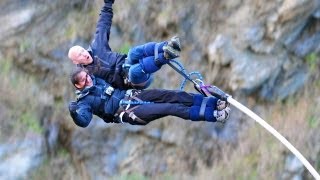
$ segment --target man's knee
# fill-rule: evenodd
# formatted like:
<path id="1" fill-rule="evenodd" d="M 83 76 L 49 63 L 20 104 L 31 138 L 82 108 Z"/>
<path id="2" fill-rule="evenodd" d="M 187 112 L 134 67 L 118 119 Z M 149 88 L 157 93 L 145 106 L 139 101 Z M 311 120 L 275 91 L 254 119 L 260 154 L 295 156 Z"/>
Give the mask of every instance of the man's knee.
<path id="1" fill-rule="evenodd" d="M 135 46 L 137 47 L 133 47 L 129 49 L 127 61 L 126 63 L 131 64 L 131 65 L 139 63 L 139 60 L 143 58 L 143 47 L 141 46 Z"/>
<path id="2" fill-rule="evenodd" d="M 148 88 L 153 81 L 153 76 L 151 75 L 149 75 L 148 79 L 144 81 L 143 81 L 140 83 L 135 82 L 131 82 L 131 83 L 133 87 L 133 88 L 138 89 L 144 89 Z"/>
<path id="3" fill-rule="evenodd" d="M 153 56 L 148 56 L 150 57 L 146 57 L 141 60 L 140 59 L 140 64 L 142 68 L 145 73 L 153 73 L 157 71 L 162 67 L 160 65 L 160 67 L 156 65 L 154 58 L 156 57 Z"/>

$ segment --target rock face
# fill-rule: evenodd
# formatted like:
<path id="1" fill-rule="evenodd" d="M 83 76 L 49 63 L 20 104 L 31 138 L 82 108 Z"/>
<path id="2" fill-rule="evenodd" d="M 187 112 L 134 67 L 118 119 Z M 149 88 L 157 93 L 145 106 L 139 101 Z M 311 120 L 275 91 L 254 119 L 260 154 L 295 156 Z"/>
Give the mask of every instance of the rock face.
<path id="1" fill-rule="evenodd" d="M 27 178 L 29 173 L 34 168 L 40 165 L 40 163 L 44 160 L 45 152 L 43 151 L 44 141 L 43 137 L 35 135 L 29 135 L 24 139 L 22 140 L 0 145 L 0 157 L 2 161 L 0 165 L 0 179 L 14 179 Z"/>
<path id="2" fill-rule="evenodd" d="M 55 112 L 42 114 L 44 119 L 53 119 L 54 123 L 45 121 L 43 126 L 47 128 L 47 141 L 51 149 L 61 145 L 72 154 L 73 164 L 77 172 L 92 179 L 102 179 L 122 173 L 138 172 L 150 176 L 166 173 L 195 175 L 201 167 L 210 167 L 223 151 L 221 141 L 236 142 L 237 131 L 241 129 L 241 124 L 232 122 L 223 128 L 209 123 L 193 123 L 174 118 L 169 118 L 152 123 L 145 127 L 106 125 L 100 120 L 96 120 L 86 129 L 76 128 L 69 116 L 66 109 L 68 101 L 74 98 L 73 90 L 66 77 L 73 66 L 67 59 L 66 54 L 70 46 L 76 44 L 87 46 L 90 42 L 102 3 L 102 1 L 72 0 L 67 1 L 61 0 L 54 1 L 44 0 L 39 1 L 1 0 L 0 22 L 5 25 L 0 27 L 1 57 L 12 60 L 16 69 L 36 78 L 38 86 L 51 95 L 56 103 L 63 100 L 63 107 L 51 105 Z M 188 66 L 187 69 L 201 71 L 204 75 L 207 83 L 212 83 L 225 89 L 231 94 L 240 92 L 246 95 L 256 95 L 261 99 L 270 101 L 281 100 L 295 93 L 304 86 L 308 78 L 308 69 L 304 59 L 311 54 L 320 52 L 320 0 L 282 0 L 274 1 L 252 0 L 220 0 L 130 1 L 116 1 L 114 8 L 114 18 L 110 45 L 115 50 L 121 50 L 126 44 L 135 45 L 150 41 L 158 41 L 165 40 L 176 34 L 180 35 L 183 47 L 182 63 Z M 39 155 L 44 151 L 43 146 L 37 145 L 40 151 L 28 153 L 24 146 L 18 147 L 16 151 L 24 151 L 24 163 L 32 161 L 28 166 L 24 166 L 15 174 L 6 178 L 24 178 L 29 170 L 38 165 Z M 163 76 L 159 76 L 158 85 L 163 88 L 176 88 L 178 85 L 170 86 Z M 2 172 L 8 171 L 4 163 L 15 160 L 0 161 L 0 177 L 4 177 Z M 231 119 L 240 121 L 241 115 L 234 115 Z M 25 144 L 31 139 L 24 139 Z M 169 72 L 164 68 L 164 74 Z M 0 158 L 3 152 L 0 148 Z M 14 153 L 8 156 L 15 157 Z"/>

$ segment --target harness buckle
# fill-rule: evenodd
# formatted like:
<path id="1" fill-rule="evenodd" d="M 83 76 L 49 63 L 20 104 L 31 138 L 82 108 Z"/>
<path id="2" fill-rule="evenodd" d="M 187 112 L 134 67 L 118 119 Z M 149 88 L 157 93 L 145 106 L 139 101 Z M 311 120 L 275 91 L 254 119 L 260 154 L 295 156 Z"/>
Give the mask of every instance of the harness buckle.
<path id="1" fill-rule="evenodd" d="M 111 96 L 114 91 L 114 88 L 110 86 L 106 88 L 105 91 L 106 94 Z"/>

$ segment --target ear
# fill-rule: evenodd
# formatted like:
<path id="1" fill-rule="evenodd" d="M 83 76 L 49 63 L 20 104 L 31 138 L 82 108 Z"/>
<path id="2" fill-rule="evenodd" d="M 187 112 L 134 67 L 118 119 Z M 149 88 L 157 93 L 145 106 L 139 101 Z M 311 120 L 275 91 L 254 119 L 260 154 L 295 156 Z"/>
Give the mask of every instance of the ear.
<path id="1" fill-rule="evenodd" d="M 77 89 L 81 89 L 81 86 L 77 84 L 74 84 L 74 85 Z"/>

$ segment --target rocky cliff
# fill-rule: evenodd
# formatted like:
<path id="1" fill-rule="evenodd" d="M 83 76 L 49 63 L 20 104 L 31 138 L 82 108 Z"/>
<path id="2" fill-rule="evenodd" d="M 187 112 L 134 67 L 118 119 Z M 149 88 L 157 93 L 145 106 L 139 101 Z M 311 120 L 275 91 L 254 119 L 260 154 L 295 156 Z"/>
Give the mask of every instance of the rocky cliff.
<path id="1" fill-rule="evenodd" d="M 0 99 L 1 140 L 0 149 L 0 178 L 40 178 L 44 175 L 48 177 L 62 179 L 104 179 L 108 177 L 134 173 L 148 177 L 169 176 L 186 178 L 195 177 L 202 178 L 203 170 L 211 168 L 220 163 L 224 157 L 239 145 L 239 133 L 251 127 L 248 118 L 235 109 L 229 122 L 225 126 L 209 123 L 194 123 L 171 117 L 154 122 L 145 127 L 122 125 L 108 125 L 96 118 L 87 129 L 80 129 L 74 125 L 67 111 L 67 103 L 74 98 L 73 89 L 68 80 L 68 74 L 73 66 L 68 60 L 66 56 L 69 47 L 76 44 L 89 46 L 103 1 L 73 0 L 66 1 L 30 0 L 2 0 L 0 16 L 0 38 L 1 80 L 4 85 L 0 90 L 4 95 Z M 281 0 L 273 1 L 251 0 L 184 0 L 166 1 L 136 0 L 124 1 L 116 0 L 114 7 L 114 18 L 110 43 L 113 50 L 126 52 L 129 47 L 149 41 L 163 41 L 176 34 L 181 37 L 183 49 L 181 61 L 189 71 L 196 70 L 203 74 L 206 83 L 217 85 L 245 104 L 266 116 L 265 107 L 274 105 L 300 93 L 313 77 L 312 71 L 319 68 L 320 38 L 320 0 Z M 182 78 L 168 67 L 164 67 L 158 75 L 153 87 L 177 89 Z M 308 152 L 314 162 L 319 162 L 320 149 L 317 140 L 312 133 L 309 138 L 312 146 L 316 144 L 317 149 L 312 153 Z M 257 177 L 264 179 L 280 177 L 284 168 L 281 166 L 271 173 L 272 177 L 265 177 L 262 173 L 264 169 L 257 170 Z M 186 90 L 193 90 L 190 85 Z"/>

